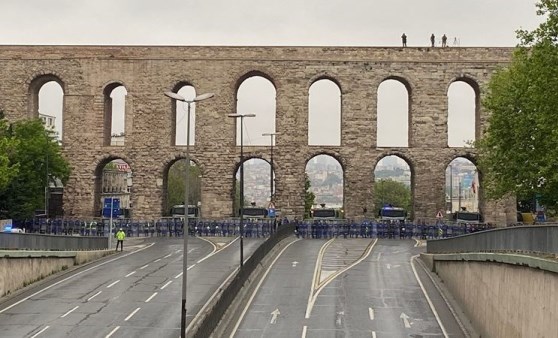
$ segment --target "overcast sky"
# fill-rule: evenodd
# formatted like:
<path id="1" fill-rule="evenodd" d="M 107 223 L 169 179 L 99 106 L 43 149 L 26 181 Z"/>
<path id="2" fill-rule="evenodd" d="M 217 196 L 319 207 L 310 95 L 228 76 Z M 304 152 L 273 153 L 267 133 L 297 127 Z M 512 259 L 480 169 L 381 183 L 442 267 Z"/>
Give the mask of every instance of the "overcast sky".
<path id="1" fill-rule="evenodd" d="M 141 0 L 26 0 L 0 0 L 0 44 L 85 44 L 136 45 L 212 45 L 363 46 L 399 46 L 401 33 L 406 32 L 409 47 L 428 45 L 430 34 L 434 33 L 438 41 L 443 34 L 447 34 L 450 47 L 456 37 L 460 46 L 513 46 L 517 44 L 515 32 L 518 28 L 533 29 L 542 19 L 536 16 L 535 1 L 527 0 L 414 0 L 289 0 L 275 1 L 253 0 L 171 0 L 163 1 Z M 267 139 L 261 137 L 261 133 L 275 130 L 257 130 L 254 126 L 258 121 L 247 121 L 249 141 L 266 145 Z M 267 114 L 261 104 L 246 103 L 239 112 L 256 112 L 262 118 Z M 393 106 L 402 100 L 387 95 L 386 106 L 394 111 L 401 109 Z M 329 132 L 315 137 L 314 141 L 340 139 Z M 469 94 L 465 91 L 456 90 L 458 99 L 466 101 Z M 456 144 L 468 138 L 466 134 L 456 136 Z M 386 144 L 398 144 L 407 140 L 387 140 Z M 252 90 L 260 90 L 261 84 L 254 82 Z M 473 122 L 453 121 L 458 126 Z M 394 135 L 389 129 L 384 129 L 384 135 Z M 398 119 L 387 123 L 397 125 Z M 262 97 L 259 93 L 252 97 Z M 388 91 L 397 92 L 397 88 Z"/>
<path id="2" fill-rule="evenodd" d="M 0 7 L 1 18 L 0 23 L 0 44 L 101 44 L 180 45 L 306 45 L 395 46 L 400 44 L 401 33 L 405 32 L 409 39 L 409 46 L 428 45 L 431 32 L 439 36 L 446 33 L 453 43 L 453 37 L 459 37 L 462 46 L 512 46 L 516 44 L 514 31 L 521 27 L 530 29 L 536 26 L 539 21 L 535 14 L 535 0 L 468 0 L 464 1 L 446 0 L 289 0 L 275 1 L 253 0 L 169 0 L 165 1 L 141 0 L 98 0 L 94 1 L 78 0 L 1 0 Z"/>

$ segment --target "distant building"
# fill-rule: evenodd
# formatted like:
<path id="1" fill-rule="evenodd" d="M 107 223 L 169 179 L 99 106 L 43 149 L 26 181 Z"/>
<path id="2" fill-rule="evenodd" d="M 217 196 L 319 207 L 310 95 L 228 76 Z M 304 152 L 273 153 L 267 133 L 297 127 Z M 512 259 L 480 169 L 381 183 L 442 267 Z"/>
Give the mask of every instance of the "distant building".
<path id="1" fill-rule="evenodd" d="M 57 139 L 59 139 L 59 135 L 58 130 L 57 132 L 55 128 L 56 118 L 57 117 L 45 114 L 39 114 L 39 117 L 42 121 L 45 126 L 45 129 L 51 130 L 56 138 Z"/>
<path id="2" fill-rule="evenodd" d="M 121 209 L 131 209 L 131 203 L 130 198 L 132 183 L 132 173 L 131 169 L 127 163 L 118 159 L 109 163 L 103 170 L 101 200 L 101 205 L 103 204 L 104 198 L 111 197 L 120 199 L 120 205 Z"/>

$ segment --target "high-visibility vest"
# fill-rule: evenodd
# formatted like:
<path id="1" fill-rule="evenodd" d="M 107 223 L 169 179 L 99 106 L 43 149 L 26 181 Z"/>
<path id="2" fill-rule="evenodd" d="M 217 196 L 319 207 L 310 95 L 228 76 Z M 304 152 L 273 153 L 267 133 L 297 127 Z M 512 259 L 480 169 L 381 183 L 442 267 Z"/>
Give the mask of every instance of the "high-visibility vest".
<path id="1" fill-rule="evenodd" d="M 118 231 L 116 234 L 117 240 L 124 240 L 125 236 L 125 235 L 124 231 Z"/>

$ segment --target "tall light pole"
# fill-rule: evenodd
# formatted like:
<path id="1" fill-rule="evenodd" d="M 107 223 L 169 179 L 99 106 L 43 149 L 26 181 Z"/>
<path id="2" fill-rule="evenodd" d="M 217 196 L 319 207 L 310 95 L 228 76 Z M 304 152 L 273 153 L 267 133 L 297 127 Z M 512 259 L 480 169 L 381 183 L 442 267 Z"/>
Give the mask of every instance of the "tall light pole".
<path id="1" fill-rule="evenodd" d="M 244 266 L 243 265 L 243 242 L 244 232 L 243 228 L 244 200 L 244 166 L 243 143 L 243 119 L 246 117 L 255 117 L 255 114 L 228 114 L 228 117 L 235 118 L 235 119 L 240 118 L 240 128 L 241 132 L 240 141 L 241 148 L 240 159 L 240 216 L 240 225 L 239 223 L 240 231 L 240 267 Z"/>
<path id="2" fill-rule="evenodd" d="M 273 152 L 274 140 L 274 136 L 282 134 L 279 132 L 275 132 L 273 133 L 263 133 L 262 136 L 270 136 L 270 203 L 271 205 L 274 201 L 273 202 L 274 194 L 274 176 L 273 178 L 274 170 Z M 275 231 L 276 222 L 276 218 L 274 216 L 273 227 L 273 231 Z"/>
<path id="3" fill-rule="evenodd" d="M 190 111 L 192 103 L 201 101 L 213 97 L 214 93 L 207 93 L 196 96 L 193 100 L 187 100 L 183 97 L 173 92 L 165 92 L 164 94 L 168 97 L 174 100 L 183 102 L 187 104 L 187 114 L 186 145 L 186 153 L 185 158 L 187 166 L 185 181 L 184 217 L 183 234 L 184 238 L 183 251 L 183 264 L 182 287 L 181 318 L 181 338 L 186 338 L 186 301 L 187 279 L 187 252 L 188 226 L 188 206 L 189 186 L 190 152 Z"/>

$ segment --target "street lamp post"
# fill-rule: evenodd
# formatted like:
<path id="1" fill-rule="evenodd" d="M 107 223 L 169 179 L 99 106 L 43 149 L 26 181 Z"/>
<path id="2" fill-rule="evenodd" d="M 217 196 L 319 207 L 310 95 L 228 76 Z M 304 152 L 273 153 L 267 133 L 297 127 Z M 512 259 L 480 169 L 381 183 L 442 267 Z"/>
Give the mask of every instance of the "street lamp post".
<path id="1" fill-rule="evenodd" d="M 246 117 L 255 117 L 255 114 L 228 114 L 228 117 L 235 118 L 235 119 L 240 118 L 240 128 L 241 132 L 240 141 L 241 148 L 240 159 L 240 216 L 240 225 L 239 223 L 240 231 L 240 267 L 244 266 L 243 265 L 243 243 L 244 231 L 243 227 L 244 201 L 244 165 L 243 142 L 243 119 Z"/>
<path id="2" fill-rule="evenodd" d="M 186 338 L 186 301 L 187 279 L 187 253 L 188 225 L 188 207 L 189 185 L 190 151 L 190 111 L 192 103 L 201 101 L 213 97 L 214 93 L 207 93 L 196 96 L 193 100 L 188 100 L 174 92 L 165 92 L 164 94 L 168 97 L 176 101 L 180 101 L 187 104 L 187 118 L 186 141 L 186 152 L 185 159 L 187 163 L 187 167 L 185 180 L 184 205 L 184 217 L 183 234 L 184 238 L 183 251 L 183 264 L 182 287 L 181 318 L 181 338 Z"/>
<path id="3" fill-rule="evenodd" d="M 273 203 L 274 191 L 274 179 L 273 175 L 274 171 L 273 150 L 274 142 L 274 136 L 282 134 L 280 132 L 276 132 L 274 133 L 263 133 L 262 136 L 270 136 L 270 204 Z M 273 229 L 275 232 L 276 228 L 275 230 L 276 223 L 276 219 L 274 216 Z"/>

